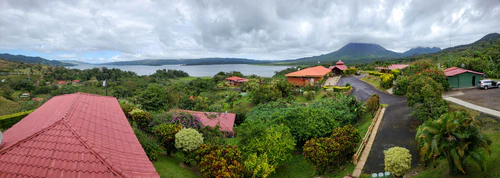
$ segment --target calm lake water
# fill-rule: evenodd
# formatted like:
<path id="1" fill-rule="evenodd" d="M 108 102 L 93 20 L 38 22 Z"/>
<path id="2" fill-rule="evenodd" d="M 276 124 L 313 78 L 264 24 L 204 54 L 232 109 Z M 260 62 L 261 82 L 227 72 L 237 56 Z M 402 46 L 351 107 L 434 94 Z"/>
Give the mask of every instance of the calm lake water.
<path id="1" fill-rule="evenodd" d="M 221 71 L 225 72 L 238 71 L 245 75 L 250 75 L 254 74 L 258 76 L 265 77 L 272 77 L 275 73 L 275 71 L 279 71 L 287 68 L 291 66 L 263 66 L 259 65 L 237 64 L 232 64 L 210 65 L 195 65 L 191 66 L 171 65 L 156 66 L 134 65 L 102 65 L 84 64 L 70 67 L 68 68 L 85 69 L 89 69 L 102 67 L 111 68 L 115 68 L 126 71 L 131 71 L 136 73 L 139 75 L 149 75 L 153 74 L 156 70 L 163 69 L 172 69 L 181 70 L 188 73 L 191 76 L 199 77 L 206 76 L 213 76 Z"/>

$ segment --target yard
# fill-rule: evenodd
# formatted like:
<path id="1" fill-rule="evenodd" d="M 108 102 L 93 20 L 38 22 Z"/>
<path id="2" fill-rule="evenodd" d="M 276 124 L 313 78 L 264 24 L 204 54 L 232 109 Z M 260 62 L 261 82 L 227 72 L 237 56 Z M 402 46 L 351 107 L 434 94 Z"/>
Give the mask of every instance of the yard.
<path id="1" fill-rule="evenodd" d="M 380 83 L 380 78 L 379 76 L 367 75 L 366 76 L 360 79 L 361 80 L 371 85 L 377 89 L 383 92 L 386 92 L 387 89 L 383 88 Z"/>

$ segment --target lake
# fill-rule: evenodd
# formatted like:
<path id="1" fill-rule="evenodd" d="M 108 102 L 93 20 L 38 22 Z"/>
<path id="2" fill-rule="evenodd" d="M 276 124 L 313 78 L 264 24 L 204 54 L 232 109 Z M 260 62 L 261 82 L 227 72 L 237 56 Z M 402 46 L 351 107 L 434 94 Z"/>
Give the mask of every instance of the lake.
<path id="1" fill-rule="evenodd" d="M 176 65 L 150 66 L 142 65 L 106 65 L 84 64 L 80 64 L 80 65 L 68 67 L 68 68 L 85 69 L 89 69 L 102 67 L 111 68 L 115 68 L 126 71 L 131 71 L 136 73 L 139 75 L 149 75 L 153 74 L 157 70 L 164 69 L 168 70 L 169 69 L 181 70 L 188 73 L 191 76 L 199 77 L 206 76 L 213 76 L 221 71 L 225 72 L 238 71 L 245 75 L 250 75 L 254 74 L 258 76 L 265 77 L 272 77 L 276 71 L 283 70 L 291 66 L 266 66 L 260 65 L 238 64 L 231 64 L 209 65 L 194 65 L 190 66 Z"/>

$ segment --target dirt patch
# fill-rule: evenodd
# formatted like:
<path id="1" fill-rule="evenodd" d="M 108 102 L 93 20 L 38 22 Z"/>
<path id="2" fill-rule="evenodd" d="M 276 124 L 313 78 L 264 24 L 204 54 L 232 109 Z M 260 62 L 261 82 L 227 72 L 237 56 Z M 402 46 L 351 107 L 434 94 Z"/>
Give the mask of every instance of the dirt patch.
<path id="1" fill-rule="evenodd" d="M 480 89 L 474 89 L 464 90 L 460 91 L 465 94 L 464 95 L 456 96 L 454 96 L 455 98 L 469 102 L 480 106 L 500 111 L 500 89 L 498 88 L 493 88 L 491 89 L 486 90 Z"/>

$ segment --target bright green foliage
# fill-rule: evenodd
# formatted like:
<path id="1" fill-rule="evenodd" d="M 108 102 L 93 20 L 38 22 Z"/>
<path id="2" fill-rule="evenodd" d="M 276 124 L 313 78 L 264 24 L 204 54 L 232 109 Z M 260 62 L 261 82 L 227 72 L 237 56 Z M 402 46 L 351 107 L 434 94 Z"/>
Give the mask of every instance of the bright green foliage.
<path id="1" fill-rule="evenodd" d="M 394 75 L 394 78 L 397 78 L 401 73 L 400 69 L 394 69 L 393 71 L 392 69 L 390 73 Z"/>
<path id="2" fill-rule="evenodd" d="M 389 149 L 384 151 L 384 155 L 385 155 L 384 159 L 385 171 L 389 172 L 394 175 L 397 176 L 403 176 L 411 167 L 411 158 L 412 160 L 411 154 L 410 154 L 408 149 L 400 147 L 393 147 Z"/>
<path id="3" fill-rule="evenodd" d="M 334 89 L 333 88 L 329 88 L 325 90 L 327 95 L 331 97 L 334 95 Z"/>
<path id="4" fill-rule="evenodd" d="M 34 111 L 35 110 L 32 110 L 28 111 L 20 112 L 16 113 L 7 115 L 0 116 L 0 129 L 7 129 L 11 127 L 18 122 L 28 115 Z"/>
<path id="5" fill-rule="evenodd" d="M 338 127 L 333 130 L 331 137 L 335 142 L 339 143 L 339 148 L 341 152 L 340 153 L 336 159 L 336 162 L 342 164 L 350 161 L 355 153 L 360 141 L 361 141 L 361 137 L 359 133 L 356 128 L 355 128 L 351 125 L 347 125 L 343 127 Z"/>
<path id="6" fill-rule="evenodd" d="M 131 116 L 132 121 L 136 122 L 139 128 L 145 131 L 147 131 L 149 126 L 149 124 L 152 120 L 152 116 L 150 113 L 143 110 L 139 109 L 136 108 L 129 112 L 130 118 Z"/>
<path id="7" fill-rule="evenodd" d="M 445 74 L 443 70 L 435 69 L 427 69 L 417 74 L 420 76 L 426 76 L 431 78 L 439 84 L 441 85 L 445 92 L 446 91 L 450 90 L 450 85 Z"/>
<path id="8" fill-rule="evenodd" d="M 408 106 L 413 107 L 412 115 L 416 117 L 422 121 L 429 119 L 436 119 L 440 116 L 448 111 L 446 103 L 442 98 L 443 90 L 442 86 L 429 77 L 423 76 L 418 76 L 412 81 L 408 87 L 407 96 Z"/>
<path id="9" fill-rule="evenodd" d="M 122 110 L 128 119 L 131 119 L 131 117 L 129 113 L 134 109 L 138 108 L 132 103 L 127 100 L 119 99 L 121 100 L 118 100 L 120 106 Z"/>
<path id="10" fill-rule="evenodd" d="M 198 166 L 200 170 L 204 177 L 230 178 L 235 177 L 242 177 L 243 173 L 243 167 L 241 163 L 241 156 L 239 151 L 236 146 L 227 146 L 217 145 L 217 146 L 202 144 L 200 148 L 196 152 L 197 154 L 196 159 L 198 162 Z"/>
<path id="11" fill-rule="evenodd" d="M 245 159 L 244 166 L 245 169 L 247 174 L 252 177 L 261 177 L 265 178 L 271 174 L 271 173 L 275 172 L 276 166 L 270 164 L 266 153 L 262 154 L 258 157 L 256 153 L 252 153 L 254 154 L 251 154 Z"/>
<path id="12" fill-rule="evenodd" d="M 437 67 L 432 64 L 432 63 L 425 61 L 418 61 L 414 63 L 405 68 L 401 71 L 404 75 L 409 76 L 415 75 L 422 72 L 423 71 L 427 69 L 434 69 Z"/>
<path id="13" fill-rule="evenodd" d="M 285 162 L 292 157 L 292 152 L 295 146 L 295 141 L 291 135 L 290 130 L 287 126 L 267 123 L 262 120 L 254 120 L 243 123 L 240 127 L 237 128 L 238 137 L 240 140 L 239 144 L 245 158 L 249 157 L 251 154 L 255 154 L 259 157 L 264 154 L 266 154 L 270 165 L 277 166 L 281 166 Z"/>
<path id="14" fill-rule="evenodd" d="M 316 92 L 314 91 L 305 91 L 303 94 L 306 99 L 309 100 L 313 100 L 315 98 L 316 94 Z"/>
<path id="15" fill-rule="evenodd" d="M 163 144 L 164 148 L 166 148 L 169 155 L 175 151 L 175 134 L 177 134 L 182 128 L 182 126 L 178 124 L 164 123 L 154 127 L 153 131 L 156 138 Z"/>
<path id="16" fill-rule="evenodd" d="M 225 138 L 223 133 L 219 130 L 219 126 L 217 124 L 215 127 L 207 126 L 202 127 L 200 130 L 200 131 L 203 135 L 205 143 L 213 145 L 220 145 L 225 143 Z"/>
<path id="17" fill-rule="evenodd" d="M 366 111 L 372 114 L 372 117 L 375 114 L 380 106 L 380 98 L 377 94 L 373 94 L 366 102 L 365 104 L 366 106 Z"/>
<path id="18" fill-rule="evenodd" d="M 492 142 L 485 134 L 481 132 L 481 122 L 463 112 L 454 112 L 444 114 L 437 120 L 429 120 L 423 123 L 417 130 L 416 138 L 421 147 L 420 150 L 421 159 L 429 161 L 441 157 L 445 158 L 448 162 L 451 176 L 459 173 L 466 174 L 465 167 L 468 161 L 473 161 L 479 165 L 483 171 L 486 171 L 485 162 L 486 158 L 484 152 L 491 154 L 491 147 Z"/>
<path id="19" fill-rule="evenodd" d="M 176 134 L 175 135 L 175 147 L 179 149 L 183 149 L 183 151 L 188 152 L 196 149 L 200 147 L 201 144 L 203 144 L 203 135 L 196 130 L 191 128 L 183 128 Z"/>
<path id="20" fill-rule="evenodd" d="M 333 170 L 334 168 L 339 166 L 338 158 L 341 153 L 340 144 L 336 142 L 334 138 L 314 138 L 307 141 L 303 147 L 303 154 L 306 160 L 314 166 L 318 175 L 323 175 L 328 172 Z"/>
<path id="21" fill-rule="evenodd" d="M 381 82 L 381 86 L 385 88 L 389 88 L 392 87 L 394 79 L 394 75 L 392 74 L 383 74 L 380 76 Z"/>
<path id="22" fill-rule="evenodd" d="M 139 96 L 137 100 L 140 105 L 145 109 L 150 111 L 167 110 L 168 110 L 168 102 L 169 104 L 168 96 L 164 88 L 160 86 L 156 85 L 149 85 L 146 90 L 142 92 Z"/>
<path id="23" fill-rule="evenodd" d="M 267 85 L 263 84 L 265 85 L 260 85 L 256 90 L 251 93 L 251 96 L 253 103 L 257 104 L 262 103 L 266 103 L 271 101 L 275 101 L 282 97 L 282 95 L 280 91 L 278 89 L 271 85 Z"/>
<path id="24" fill-rule="evenodd" d="M 138 129 L 134 128 L 134 132 L 146 154 L 150 160 L 151 161 L 157 160 L 161 150 L 162 152 L 161 147 L 156 141 L 153 137 L 149 136 L 145 133 Z"/>
<path id="25" fill-rule="evenodd" d="M 393 93 L 396 95 L 405 95 L 407 91 L 408 86 L 412 80 L 411 77 L 405 76 L 402 75 L 397 78 L 395 84 L 393 88 Z"/>

